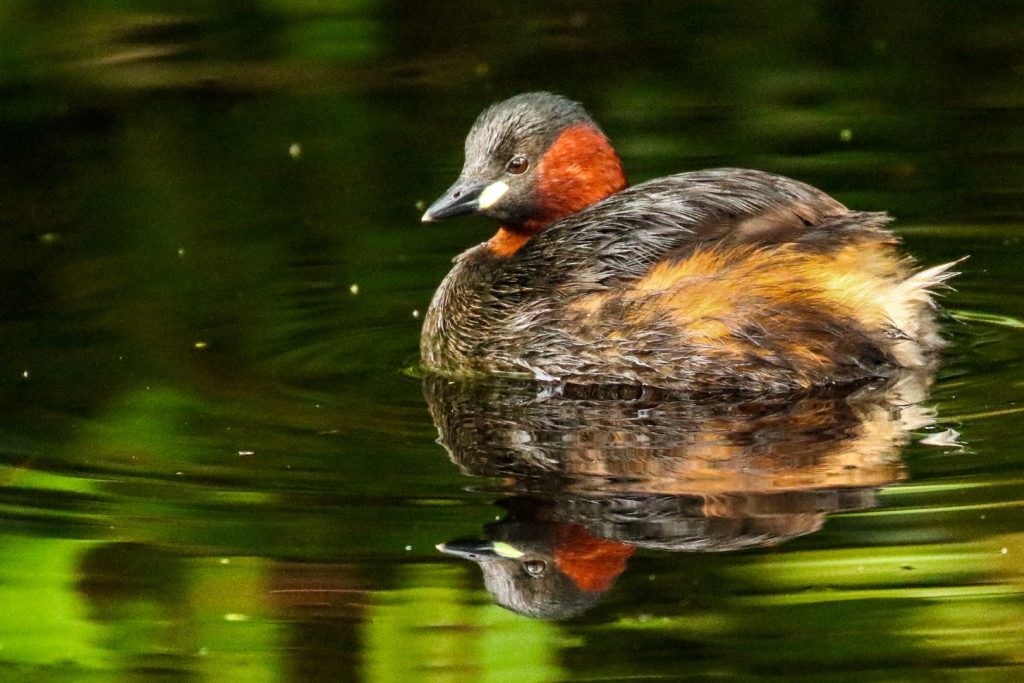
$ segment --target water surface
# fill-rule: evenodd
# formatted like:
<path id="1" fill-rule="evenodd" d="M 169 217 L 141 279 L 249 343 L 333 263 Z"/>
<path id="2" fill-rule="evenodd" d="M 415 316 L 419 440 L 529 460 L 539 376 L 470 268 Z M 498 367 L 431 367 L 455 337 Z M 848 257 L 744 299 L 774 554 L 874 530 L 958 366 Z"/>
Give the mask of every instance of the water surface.
<path id="1" fill-rule="evenodd" d="M 1019 431 L 1023 390 L 1024 14 L 1001 3 L 785 3 L 573 4 L 373 3 L 46 3 L 21 0 L 0 9 L 0 278 L 0 406 L 0 671 L 4 680 L 587 680 L 792 677 L 813 680 L 1013 680 L 1024 665 L 1024 442 Z M 454 254 L 486 238 L 492 227 L 476 219 L 423 227 L 417 217 L 459 171 L 463 134 L 482 106 L 518 91 L 542 87 L 582 100 L 612 137 L 634 182 L 681 170 L 728 165 L 782 172 L 821 187 L 856 209 L 891 211 L 908 250 L 927 265 L 971 255 L 944 301 L 950 346 L 936 375 L 909 385 L 868 387 L 855 401 L 824 399 L 753 408 L 643 399 L 573 400 L 521 387 L 462 387 L 423 381 L 414 371 L 421 315 Z M 529 602 L 494 564 L 489 573 L 434 546 L 474 540 L 528 547 L 569 571 Z"/>

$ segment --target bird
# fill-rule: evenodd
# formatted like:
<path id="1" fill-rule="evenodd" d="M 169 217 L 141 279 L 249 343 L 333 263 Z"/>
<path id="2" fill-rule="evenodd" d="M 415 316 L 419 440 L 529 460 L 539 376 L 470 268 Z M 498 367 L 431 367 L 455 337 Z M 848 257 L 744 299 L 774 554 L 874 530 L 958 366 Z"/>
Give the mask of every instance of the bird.
<path id="1" fill-rule="evenodd" d="M 745 395 L 781 394 L 840 386 L 891 376 L 896 370 L 932 367 L 943 344 L 936 318 L 935 291 L 955 275 L 956 261 L 922 269 L 900 250 L 887 213 L 851 210 L 824 192 L 797 180 L 758 170 L 723 168 L 685 172 L 629 185 L 620 159 L 604 132 L 581 104 L 551 92 L 528 92 L 497 103 L 482 111 L 466 136 L 463 168 L 457 180 L 421 216 L 424 224 L 470 214 L 494 219 L 500 227 L 490 239 L 458 255 L 425 313 L 420 343 L 421 364 L 426 371 L 449 377 L 511 377 L 565 386 L 654 387 L 674 392 Z"/>

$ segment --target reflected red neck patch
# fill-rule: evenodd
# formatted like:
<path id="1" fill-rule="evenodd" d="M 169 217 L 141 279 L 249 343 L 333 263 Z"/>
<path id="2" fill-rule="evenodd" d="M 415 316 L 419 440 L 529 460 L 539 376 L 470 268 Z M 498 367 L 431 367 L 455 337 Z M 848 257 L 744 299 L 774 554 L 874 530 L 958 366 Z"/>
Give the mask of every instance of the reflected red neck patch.
<path id="1" fill-rule="evenodd" d="M 618 542 L 593 537 L 580 524 L 566 524 L 559 531 L 559 541 L 554 552 L 555 562 L 560 571 L 569 576 L 581 590 L 589 592 L 602 592 L 608 590 L 620 574 L 625 570 L 628 560 L 635 551 L 634 546 Z"/>

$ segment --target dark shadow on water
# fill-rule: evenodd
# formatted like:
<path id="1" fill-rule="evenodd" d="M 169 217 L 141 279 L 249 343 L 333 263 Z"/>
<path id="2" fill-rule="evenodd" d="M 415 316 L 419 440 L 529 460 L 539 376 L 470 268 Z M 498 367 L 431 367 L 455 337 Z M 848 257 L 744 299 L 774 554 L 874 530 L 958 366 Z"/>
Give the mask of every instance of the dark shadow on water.
<path id="1" fill-rule="evenodd" d="M 551 619 L 573 618 L 598 603 L 612 587 L 637 548 L 679 552 L 718 552 L 771 546 L 820 530 L 828 513 L 875 507 L 877 489 L 905 478 L 899 452 L 914 431 L 932 423 L 934 414 L 921 405 L 932 379 L 928 373 L 915 373 L 847 391 L 770 400 L 718 401 L 674 396 L 574 397 L 531 384 L 510 382 L 464 383 L 428 376 L 423 389 L 442 444 L 465 475 L 483 480 L 475 487 L 496 492 L 506 517 L 484 527 L 484 539 L 457 539 L 439 545 L 440 551 L 479 563 L 487 588 L 499 604 L 529 616 Z"/>

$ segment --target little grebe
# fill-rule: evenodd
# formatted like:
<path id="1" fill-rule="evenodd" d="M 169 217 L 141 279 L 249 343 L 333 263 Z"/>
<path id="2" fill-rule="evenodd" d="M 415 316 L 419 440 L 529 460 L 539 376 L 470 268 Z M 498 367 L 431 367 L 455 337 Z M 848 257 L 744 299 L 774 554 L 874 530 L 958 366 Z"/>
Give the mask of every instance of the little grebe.
<path id="1" fill-rule="evenodd" d="M 445 375 L 524 375 L 571 384 L 625 384 L 694 391 L 776 392 L 853 382 L 889 374 L 896 368 L 927 367 L 940 345 L 931 290 L 953 276 L 950 263 L 915 272 L 911 259 L 897 253 L 898 238 L 886 229 L 888 214 L 853 211 L 812 186 L 761 171 L 725 168 L 677 174 L 629 187 L 620 161 L 603 132 L 579 104 L 551 93 L 521 94 L 485 109 L 468 134 L 461 177 L 422 215 L 424 223 L 471 213 L 494 217 L 501 226 L 492 239 L 461 254 L 435 294 L 425 318 L 421 342 L 421 359 L 427 369 Z"/>

